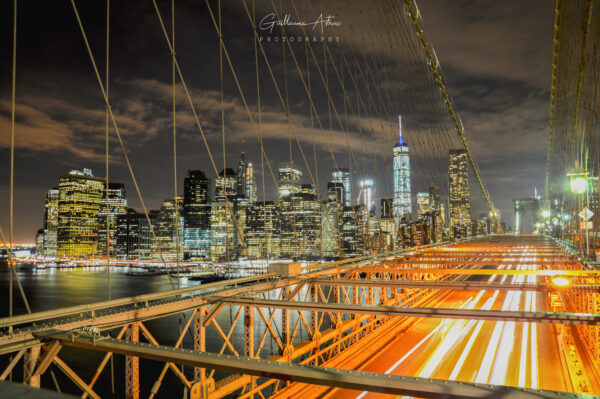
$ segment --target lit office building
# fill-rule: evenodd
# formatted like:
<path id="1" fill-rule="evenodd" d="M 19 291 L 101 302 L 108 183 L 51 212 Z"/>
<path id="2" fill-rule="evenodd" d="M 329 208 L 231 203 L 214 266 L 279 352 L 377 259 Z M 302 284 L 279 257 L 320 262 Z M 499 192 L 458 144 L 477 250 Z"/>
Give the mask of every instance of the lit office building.
<path id="1" fill-rule="evenodd" d="M 368 232 L 368 210 L 363 206 L 353 206 L 349 207 L 343 207 L 341 217 L 341 241 L 344 257 L 350 258 L 362 255 L 366 250 L 366 239 Z"/>
<path id="2" fill-rule="evenodd" d="M 424 216 L 432 211 L 430 203 L 430 198 L 429 193 L 422 192 L 418 192 L 420 193 L 417 193 L 417 203 L 418 209 L 417 214 L 419 219 L 423 218 Z"/>
<path id="3" fill-rule="evenodd" d="M 256 185 L 254 176 L 253 165 L 247 161 L 244 151 L 243 153 L 242 151 L 238 165 L 237 175 L 236 180 L 236 188 L 237 196 L 242 198 L 246 198 L 250 204 L 254 203 L 256 200 Z"/>
<path id="4" fill-rule="evenodd" d="M 392 207 L 393 203 L 393 199 L 391 198 L 381 198 L 380 201 L 380 205 L 381 217 L 384 218 L 393 218 L 393 209 Z"/>
<path id="5" fill-rule="evenodd" d="M 468 231 L 471 224 L 471 216 L 470 195 L 468 177 L 468 155 L 466 151 L 462 149 L 456 149 L 449 152 L 449 214 L 450 226 L 453 231 L 455 237 L 459 238 L 468 236 Z"/>
<path id="6" fill-rule="evenodd" d="M 375 211 L 376 207 L 375 208 L 374 193 L 374 183 L 372 179 L 368 178 L 360 181 L 360 189 L 358 203 L 366 208 L 368 212 L 371 217 L 375 215 Z"/>
<path id="7" fill-rule="evenodd" d="M 278 174 L 279 198 L 284 197 L 296 193 L 300 192 L 302 184 L 302 172 L 291 162 L 284 163 L 279 163 Z"/>
<path id="8" fill-rule="evenodd" d="M 234 260 L 237 256 L 237 237 L 234 216 L 233 202 L 226 202 L 222 201 L 212 203 L 210 220 L 211 224 L 211 234 L 212 232 L 210 255 L 212 261 L 227 261 Z"/>
<path id="9" fill-rule="evenodd" d="M 431 186 L 429 189 L 429 196 L 430 206 L 432 214 L 432 221 L 430 235 L 430 240 L 433 242 L 439 242 L 443 241 L 444 221 L 444 216 L 443 214 L 444 210 L 441 201 L 440 191 L 438 187 Z"/>
<path id="10" fill-rule="evenodd" d="M 108 223 L 109 231 L 108 240 L 110 247 L 110 253 L 112 256 L 115 252 L 117 228 L 117 218 L 127 212 L 127 203 L 125 187 L 123 183 L 109 183 L 108 188 L 104 187 L 104 191 L 102 197 L 100 210 L 98 214 L 98 256 L 107 256 L 107 210 L 108 212 Z"/>
<path id="11" fill-rule="evenodd" d="M 210 179 L 201 170 L 189 170 L 184 182 L 183 214 L 184 220 L 184 239 L 185 257 L 188 259 L 201 259 L 210 257 L 211 236 L 210 223 L 211 206 L 210 203 L 211 183 Z"/>
<path id="12" fill-rule="evenodd" d="M 301 185 L 300 192 L 280 198 L 279 205 L 281 216 L 281 256 L 294 257 L 320 256 L 321 252 L 321 217 L 320 206 L 315 187 L 311 184 Z"/>
<path id="13" fill-rule="evenodd" d="M 257 201 L 257 193 L 256 180 L 254 174 L 253 163 L 248 163 L 246 170 L 246 197 L 252 205 L 254 203 Z"/>
<path id="14" fill-rule="evenodd" d="M 264 201 L 256 204 L 248 209 L 245 233 L 247 255 L 249 259 L 274 259 L 280 256 L 281 234 L 279 211 L 273 201 Z"/>
<path id="15" fill-rule="evenodd" d="M 237 179 L 236 174 L 234 170 L 230 168 L 224 168 L 219 174 L 215 181 L 215 195 L 214 197 L 216 202 L 225 202 L 226 200 L 231 201 L 237 196 Z"/>
<path id="16" fill-rule="evenodd" d="M 381 247 L 384 252 L 394 251 L 396 241 L 397 233 L 397 226 L 393 218 L 389 217 L 383 217 L 379 220 L 381 239 Z"/>
<path id="17" fill-rule="evenodd" d="M 365 247 L 366 253 L 374 253 L 383 252 L 383 247 L 385 244 L 385 238 L 381 232 L 381 225 L 380 218 L 368 217 L 366 223 L 367 233 L 365 239 Z"/>
<path id="18" fill-rule="evenodd" d="M 490 221 L 490 234 L 498 234 L 500 233 L 499 224 L 501 220 L 501 213 L 499 209 L 493 207 L 493 211 L 489 211 L 488 217 Z M 597 196 L 593 196 L 594 197 L 597 199 Z M 591 197 L 590 195 L 590 199 L 592 198 L 592 195 Z M 590 200 L 590 205 L 591 205 L 591 201 Z"/>
<path id="19" fill-rule="evenodd" d="M 156 236 L 152 246 L 153 257 L 157 259 L 166 260 L 179 260 L 183 259 L 184 243 L 184 233 L 183 201 L 183 197 L 176 197 L 173 199 L 168 199 L 163 202 L 160 209 L 157 214 L 156 221 L 154 225 L 154 229 Z"/>
<path id="20" fill-rule="evenodd" d="M 145 260 L 151 259 L 153 238 L 152 231 L 145 214 L 135 211 L 134 209 L 128 208 L 125 214 L 117 215 L 116 245 L 115 247 L 117 259 L 132 260 L 136 259 Z M 149 216 L 152 225 L 156 226 L 157 211 L 150 211 Z"/>
<path id="21" fill-rule="evenodd" d="M 90 169 L 86 169 L 82 171 L 74 170 L 59 178 L 58 224 L 57 229 L 57 257 L 72 257 L 76 258 L 93 256 L 97 254 L 98 234 L 98 214 L 100 210 L 104 183 L 104 178 L 94 177 Z"/>
<path id="22" fill-rule="evenodd" d="M 531 234 L 536 232 L 537 227 L 540 217 L 540 198 L 535 196 L 530 198 L 523 198 L 513 199 L 514 209 L 514 215 L 515 219 L 514 224 L 515 234 Z"/>
<path id="23" fill-rule="evenodd" d="M 331 181 L 334 183 L 339 183 L 343 184 L 344 188 L 344 201 L 343 206 L 350 206 L 352 203 L 352 195 L 351 174 L 348 168 L 340 168 L 332 170 L 332 176 Z"/>
<path id="24" fill-rule="evenodd" d="M 489 217 L 489 215 L 484 213 L 485 214 L 480 214 L 478 219 L 473 221 L 472 226 L 473 230 L 472 232 L 473 236 L 489 235 L 491 232 L 492 223 Z"/>
<path id="25" fill-rule="evenodd" d="M 403 139 L 402 132 L 401 116 L 399 116 L 399 140 L 393 149 L 393 182 L 394 198 L 393 202 L 394 216 L 397 221 L 408 214 L 408 218 L 410 221 L 410 215 L 412 211 L 411 192 L 410 163 L 409 148 Z"/>
<path id="26" fill-rule="evenodd" d="M 240 256 L 247 256 L 246 246 L 245 231 L 247 225 L 247 221 L 248 213 L 251 207 L 249 200 L 247 198 L 239 197 L 234 200 L 234 209 L 235 223 L 234 228 L 237 236 L 238 252 Z"/>
<path id="27" fill-rule="evenodd" d="M 322 252 L 324 257 L 336 257 L 341 256 L 340 226 L 341 222 L 341 211 L 345 197 L 344 187 L 342 183 L 329 182 L 327 187 L 327 200 L 323 205 L 321 221 Z"/>
<path id="28" fill-rule="evenodd" d="M 56 187 L 52 189 L 48 190 L 45 201 L 44 210 L 44 218 L 42 242 L 41 248 L 40 255 L 46 258 L 55 258 L 57 254 L 57 234 L 58 222 L 59 200 L 59 191 Z"/>

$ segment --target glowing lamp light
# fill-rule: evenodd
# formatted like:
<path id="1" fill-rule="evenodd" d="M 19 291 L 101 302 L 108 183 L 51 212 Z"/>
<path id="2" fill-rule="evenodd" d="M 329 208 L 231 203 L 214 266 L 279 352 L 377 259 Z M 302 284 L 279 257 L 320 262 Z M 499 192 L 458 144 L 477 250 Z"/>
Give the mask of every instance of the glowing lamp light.
<path id="1" fill-rule="evenodd" d="M 550 216 L 550 212 L 549 210 L 545 210 L 542 212 L 542 216 L 545 218 L 548 218 Z"/>
<path id="2" fill-rule="evenodd" d="M 571 179 L 570 184 L 571 191 L 574 193 L 581 194 L 587 191 L 587 179 L 583 176 L 578 176 Z"/>
<path id="3" fill-rule="evenodd" d="M 570 285 L 570 280 L 564 277 L 556 277 L 552 279 L 552 282 L 555 286 L 560 287 L 565 287 L 569 285 Z"/>

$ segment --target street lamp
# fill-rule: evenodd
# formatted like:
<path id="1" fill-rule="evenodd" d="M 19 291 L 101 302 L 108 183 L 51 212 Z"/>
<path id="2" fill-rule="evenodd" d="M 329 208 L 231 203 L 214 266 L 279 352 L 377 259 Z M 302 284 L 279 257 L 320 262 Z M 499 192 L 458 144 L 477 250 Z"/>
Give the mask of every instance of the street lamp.
<path id="1" fill-rule="evenodd" d="M 588 181 L 588 172 L 587 172 L 580 168 L 575 168 L 566 174 L 570 179 L 570 188 L 572 193 L 578 194 L 582 194 L 587 191 Z"/>
<path id="2" fill-rule="evenodd" d="M 549 210 L 545 210 L 542 212 L 542 216 L 545 218 L 546 218 L 550 217 L 550 213 L 551 214 Z"/>
<path id="3" fill-rule="evenodd" d="M 580 210 L 583 206 L 581 202 L 583 201 L 583 194 L 587 193 L 588 183 L 588 172 L 583 169 L 584 168 L 579 167 L 579 163 L 576 160 L 575 168 L 571 169 L 567 174 L 570 179 L 570 186 L 571 192 L 575 194 L 577 198 L 578 209 Z M 580 244 L 582 241 L 582 229 L 585 228 L 585 236 L 586 242 L 585 255 L 589 254 L 589 244 L 588 231 L 587 226 L 583 228 L 581 222 L 579 225 L 579 236 Z M 580 214 L 580 217 L 584 218 Z"/>
<path id="4" fill-rule="evenodd" d="M 582 194 L 586 192 L 587 188 L 587 181 L 586 177 L 580 176 L 579 177 L 571 178 L 570 185 L 571 191 L 574 193 L 578 194 Z"/>

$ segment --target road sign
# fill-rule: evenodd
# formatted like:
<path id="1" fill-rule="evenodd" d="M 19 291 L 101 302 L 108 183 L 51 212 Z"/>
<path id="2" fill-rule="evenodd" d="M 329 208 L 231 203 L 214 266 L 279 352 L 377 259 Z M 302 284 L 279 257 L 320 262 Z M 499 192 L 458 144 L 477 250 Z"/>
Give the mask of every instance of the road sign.
<path id="1" fill-rule="evenodd" d="M 583 230 L 592 230 L 593 228 L 593 222 L 589 221 L 583 221 L 581 222 L 580 222 L 582 231 Z"/>
<path id="2" fill-rule="evenodd" d="M 578 214 L 579 216 L 579 217 L 585 221 L 587 221 L 595 214 L 586 207 Z"/>

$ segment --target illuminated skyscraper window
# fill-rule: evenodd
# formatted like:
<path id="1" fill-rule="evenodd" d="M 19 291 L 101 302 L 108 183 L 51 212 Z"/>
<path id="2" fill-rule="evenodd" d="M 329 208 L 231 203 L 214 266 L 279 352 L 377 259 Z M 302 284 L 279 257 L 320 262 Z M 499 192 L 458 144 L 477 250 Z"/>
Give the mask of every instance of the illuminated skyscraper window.
<path id="1" fill-rule="evenodd" d="M 468 177 L 468 155 L 464 149 L 457 149 L 455 150 L 450 150 L 449 157 L 449 213 L 450 227 L 453 229 L 458 226 L 466 227 L 471 225 L 470 195 Z"/>
<path id="2" fill-rule="evenodd" d="M 399 219 L 406 214 L 410 215 L 412 210 L 411 195 L 410 161 L 409 152 L 409 148 L 402 136 L 402 131 L 401 116 L 399 116 L 399 142 L 394 146 L 393 153 L 393 184 L 394 197 L 393 202 L 394 218 Z"/>
<path id="3" fill-rule="evenodd" d="M 350 172 L 348 168 L 341 168 L 332 170 L 332 176 L 331 183 L 339 183 L 343 184 L 344 188 L 344 199 L 343 206 L 351 206 L 352 198 L 351 180 L 351 176 Z"/>
<path id="4" fill-rule="evenodd" d="M 97 217 L 101 207 L 102 196 L 105 183 L 103 178 L 94 177 L 89 169 L 84 169 L 83 172 L 75 170 L 66 175 L 60 176 L 59 181 L 58 220 L 57 233 L 57 257 L 85 257 L 97 255 L 98 229 L 98 221 Z"/>

